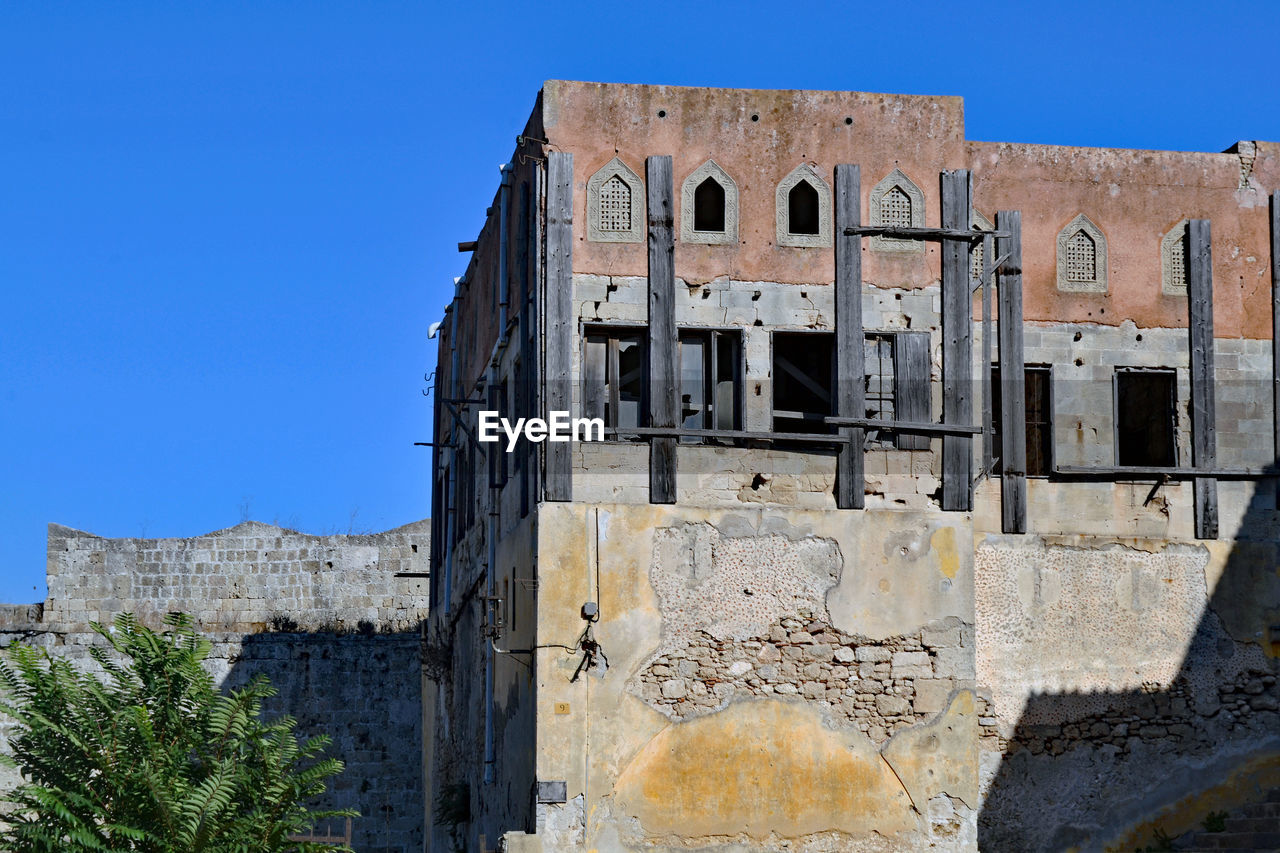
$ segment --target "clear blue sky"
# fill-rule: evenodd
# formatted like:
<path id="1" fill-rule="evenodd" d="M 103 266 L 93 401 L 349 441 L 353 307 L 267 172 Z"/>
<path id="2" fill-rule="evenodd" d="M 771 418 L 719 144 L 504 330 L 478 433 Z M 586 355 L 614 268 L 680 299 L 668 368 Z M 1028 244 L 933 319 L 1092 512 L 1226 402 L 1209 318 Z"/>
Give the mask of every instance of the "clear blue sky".
<path id="1" fill-rule="evenodd" d="M 1280 140 L 1280 5 L 1274 2 L 1002 4 L 960 3 L 489 4 L 479 3 L 62 3 L 49 1 L 0 5 L 0 436 L 0 601 L 25 602 L 44 598 L 45 524 L 54 521 L 106 536 L 190 536 L 253 518 L 320 532 L 379 531 L 429 513 L 429 452 L 412 444 L 429 438 L 429 405 L 420 392 L 436 356 L 425 327 L 439 317 L 465 261 L 455 243 L 475 238 L 504 162 L 545 78 L 745 87 L 843 89 L 964 96 L 970 139 L 1217 151 L 1242 138 Z"/>

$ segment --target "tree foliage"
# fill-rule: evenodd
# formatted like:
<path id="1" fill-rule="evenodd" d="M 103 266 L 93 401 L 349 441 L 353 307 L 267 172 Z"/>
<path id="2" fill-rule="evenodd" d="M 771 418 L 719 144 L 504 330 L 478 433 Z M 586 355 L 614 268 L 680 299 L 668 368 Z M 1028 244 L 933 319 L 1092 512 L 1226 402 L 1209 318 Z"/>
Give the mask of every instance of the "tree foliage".
<path id="1" fill-rule="evenodd" d="M 344 848 L 288 840 L 288 835 L 307 833 L 316 821 L 355 814 L 348 811 L 311 810 L 307 806 L 344 767 L 339 760 L 320 756 L 331 740 L 325 735 L 299 741 L 292 718 L 261 719 L 262 702 L 276 693 L 264 675 L 255 677 L 245 687 L 221 694 L 203 665 L 211 644 L 197 634 L 188 615 L 171 614 L 158 634 L 125 613 L 115 618 L 113 629 L 91 626 L 107 643 L 88 650 L 103 675 L 82 672 L 46 651 L 15 644 L 0 663 L 0 709 L 18 721 L 9 749 L 25 780 L 5 797 L 14 809 L 0 821 L 0 848 L 18 853 L 88 853 L 92 851 L 143 851 L 153 853 L 333 853 Z"/>

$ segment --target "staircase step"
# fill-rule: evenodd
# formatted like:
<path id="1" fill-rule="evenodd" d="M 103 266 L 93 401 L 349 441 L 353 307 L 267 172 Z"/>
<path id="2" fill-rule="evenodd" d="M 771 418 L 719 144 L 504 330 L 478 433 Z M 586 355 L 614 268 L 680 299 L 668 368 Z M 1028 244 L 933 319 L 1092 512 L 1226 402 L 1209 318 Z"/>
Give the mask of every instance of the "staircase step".
<path id="1" fill-rule="evenodd" d="M 1280 816 L 1274 817 L 1228 817 L 1225 821 L 1225 832 L 1280 832 Z"/>
<path id="2" fill-rule="evenodd" d="M 1256 818 L 1280 818 L 1280 802 L 1261 802 L 1244 805 L 1232 810 L 1233 814 L 1237 814 L 1241 817 Z"/>
<path id="3" fill-rule="evenodd" d="M 1253 850 L 1257 849 L 1268 850 L 1280 849 L 1280 831 L 1266 832 L 1242 832 L 1198 833 L 1194 839 L 1197 847 L 1220 851 L 1226 850 L 1233 851 Z"/>

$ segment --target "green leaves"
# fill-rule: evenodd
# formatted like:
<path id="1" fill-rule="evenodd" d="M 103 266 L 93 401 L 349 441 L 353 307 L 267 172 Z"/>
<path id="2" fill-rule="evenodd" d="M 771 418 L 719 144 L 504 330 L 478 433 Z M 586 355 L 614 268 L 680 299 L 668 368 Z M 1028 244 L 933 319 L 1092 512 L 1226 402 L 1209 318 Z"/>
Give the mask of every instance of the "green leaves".
<path id="1" fill-rule="evenodd" d="M 164 853 L 321 853 L 344 849 L 288 840 L 289 835 L 304 834 L 318 821 L 354 813 L 312 810 L 305 803 L 324 793 L 329 779 L 342 771 L 342 761 L 320 757 L 331 741 L 324 735 L 299 742 L 293 718 L 261 719 L 262 702 L 276 693 L 263 675 L 222 695 L 203 666 L 211 647 L 185 614 L 169 614 L 163 632 L 152 632 L 129 614 L 121 614 L 109 629 L 93 624 L 102 642 L 88 650 L 103 675 L 86 674 L 44 651 L 15 644 L 0 661 L 0 711 L 19 722 L 9 747 L 26 781 L 4 797 L 15 807 L 0 830 L 0 847 L 19 853 L 86 853 L 90 851 Z"/>

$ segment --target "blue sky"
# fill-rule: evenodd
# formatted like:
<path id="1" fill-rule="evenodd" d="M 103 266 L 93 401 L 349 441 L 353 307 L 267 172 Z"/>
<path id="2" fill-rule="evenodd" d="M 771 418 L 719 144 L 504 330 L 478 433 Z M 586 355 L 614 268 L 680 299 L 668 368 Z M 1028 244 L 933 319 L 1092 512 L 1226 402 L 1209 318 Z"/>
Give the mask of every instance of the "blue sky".
<path id="1" fill-rule="evenodd" d="M 1003 4 L 709 3 L 569 4 L 259 3 L 7 3 L 0 7 L 0 362 L 0 601 L 31 602 L 44 598 L 45 524 L 54 521 L 106 536 L 191 536 L 253 518 L 315 532 L 373 531 L 413 521 L 429 513 L 429 453 L 412 442 L 429 439 L 429 407 L 420 390 L 436 356 L 425 327 L 439 316 L 465 261 L 455 243 L 475 238 L 506 158 L 544 78 L 744 87 L 842 89 L 964 96 L 970 139 L 1219 151 L 1241 138 L 1280 140 L 1280 7 L 1275 2 Z"/>

